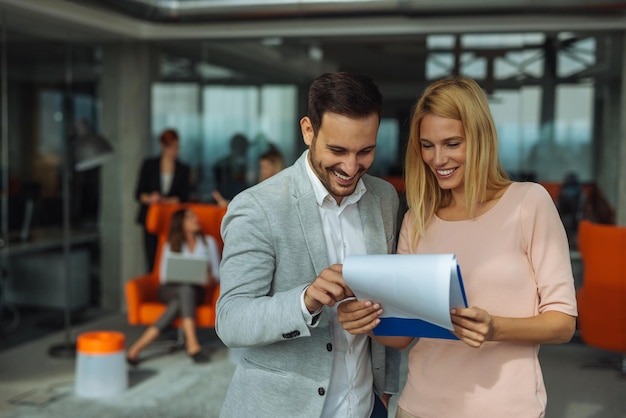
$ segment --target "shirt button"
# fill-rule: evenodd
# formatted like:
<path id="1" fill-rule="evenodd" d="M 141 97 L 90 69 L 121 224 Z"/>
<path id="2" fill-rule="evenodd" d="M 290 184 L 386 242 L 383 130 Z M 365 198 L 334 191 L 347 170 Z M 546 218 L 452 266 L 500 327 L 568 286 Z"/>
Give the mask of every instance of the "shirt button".
<path id="1" fill-rule="evenodd" d="M 329 342 L 326 346 L 327 351 L 330 351 L 328 352 L 332 351 L 332 344 L 330 343 Z"/>
<path id="2" fill-rule="evenodd" d="M 319 387 L 321 388 L 318 388 L 318 393 L 320 396 L 324 396 L 325 392 L 325 389 L 323 387 Z"/>

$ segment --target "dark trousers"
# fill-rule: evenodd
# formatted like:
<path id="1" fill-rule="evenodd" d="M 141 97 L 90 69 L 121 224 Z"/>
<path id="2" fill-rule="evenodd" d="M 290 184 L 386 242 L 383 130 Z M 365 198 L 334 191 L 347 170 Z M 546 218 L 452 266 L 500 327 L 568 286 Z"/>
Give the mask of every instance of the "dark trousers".
<path id="1" fill-rule="evenodd" d="M 204 288 L 199 286 L 183 284 L 165 284 L 159 286 L 159 298 L 162 302 L 167 304 L 166 310 L 158 319 L 155 325 L 162 333 L 179 315 L 183 318 L 194 318 L 195 314 L 196 306 L 202 302 L 205 295 Z"/>
<path id="2" fill-rule="evenodd" d="M 146 260 L 146 271 L 149 272 L 153 271 L 155 261 L 158 243 L 158 236 L 153 234 L 149 232 L 144 228 L 144 248 Z"/>
<path id="3" fill-rule="evenodd" d="M 374 395 L 375 400 L 373 409 L 370 418 L 387 418 L 388 416 L 388 412 L 383 403 L 377 395 Z"/>

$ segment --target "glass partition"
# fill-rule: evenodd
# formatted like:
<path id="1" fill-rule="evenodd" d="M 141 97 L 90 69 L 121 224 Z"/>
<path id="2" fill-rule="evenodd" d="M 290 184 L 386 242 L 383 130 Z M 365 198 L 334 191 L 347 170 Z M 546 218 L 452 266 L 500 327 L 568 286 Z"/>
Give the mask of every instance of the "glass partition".
<path id="1" fill-rule="evenodd" d="M 32 338 L 63 329 L 69 316 L 74 323 L 88 319 L 97 308 L 99 296 L 99 259 L 97 222 L 99 203 L 99 172 L 97 168 L 79 172 L 73 169 L 73 153 L 79 125 L 97 128 L 97 105 L 98 66 L 94 46 L 33 38 L 9 32 L 0 45 L 3 60 L 2 73 L 2 188 L 0 211 L 2 222 L 0 253 L 0 350 Z M 69 250 L 65 257 L 65 245 Z"/>
<path id="2" fill-rule="evenodd" d="M 246 138 L 248 145 L 245 159 L 247 167 L 246 182 L 250 185 L 256 182 L 258 175 L 258 158 L 272 143 L 281 151 L 287 165 L 295 160 L 296 145 L 299 137 L 299 127 L 297 115 L 297 95 L 295 86 L 264 85 L 260 86 L 202 86 L 191 83 L 156 83 L 153 87 L 152 107 L 153 111 L 153 122 L 152 131 L 155 139 L 163 129 L 170 128 L 178 129 L 181 139 L 180 158 L 192 167 L 195 181 L 196 199 L 200 201 L 210 201 L 212 192 L 216 189 L 214 168 L 218 161 L 230 153 L 230 141 L 236 135 L 241 134 Z"/>
<path id="3" fill-rule="evenodd" d="M 428 37 L 429 52 L 426 67 L 427 79 L 434 79 L 454 74 L 459 74 L 476 78 L 487 91 L 499 137 L 500 146 L 499 151 L 504 167 L 513 178 L 547 182 L 561 182 L 569 172 L 575 172 L 582 182 L 593 182 L 593 166 L 594 156 L 591 150 L 594 121 L 593 103 L 595 95 L 596 78 L 603 70 L 596 67 L 596 38 L 591 34 L 585 35 L 562 32 L 556 35 L 537 33 L 434 35 Z"/>

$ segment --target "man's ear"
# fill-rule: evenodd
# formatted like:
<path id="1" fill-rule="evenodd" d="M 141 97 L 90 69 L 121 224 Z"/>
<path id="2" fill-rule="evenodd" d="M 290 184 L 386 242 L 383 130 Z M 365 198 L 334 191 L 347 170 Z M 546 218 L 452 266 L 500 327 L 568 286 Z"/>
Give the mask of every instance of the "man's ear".
<path id="1" fill-rule="evenodd" d="M 314 132 L 312 124 L 308 116 L 304 116 L 300 121 L 301 130 L 303 138 L 304 141 L 306 145 L 310 146 L 314 137 Z"/>

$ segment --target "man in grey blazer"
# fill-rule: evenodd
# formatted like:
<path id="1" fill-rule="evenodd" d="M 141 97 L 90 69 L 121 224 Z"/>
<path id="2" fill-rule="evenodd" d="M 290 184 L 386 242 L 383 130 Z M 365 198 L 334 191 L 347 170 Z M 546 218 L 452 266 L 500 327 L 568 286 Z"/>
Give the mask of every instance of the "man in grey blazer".
<path id="1" fill-rule="evenodd" d="M 353 294 L 342 278 L 341 265 L 345 256 L 353 254 L 378 254 L 392 252 L 394 248 L 398 203 L 397 193 L 389 183 L 365 173 L 373 162 L 383 99 L 370 77 L 349 73 L 326 73 L 314 80 L 309 91 L 308 115 L 300 121 L 303 138 L 308 148 L 293 165 L 265 181 L 238 194 L 231 202 L 222 224 L 224 246 L 221 267 L 221 293 L 217 305 L 216 332 L 228 347 L 244 347 L 221 410 L 221 417 L 386 417 L 386 407 L 390 394 L 398 392 L 399 351 L 380 345 L 365 335 L 354 336 L 344 331 L 336 318 L 336 305 Z"/>

